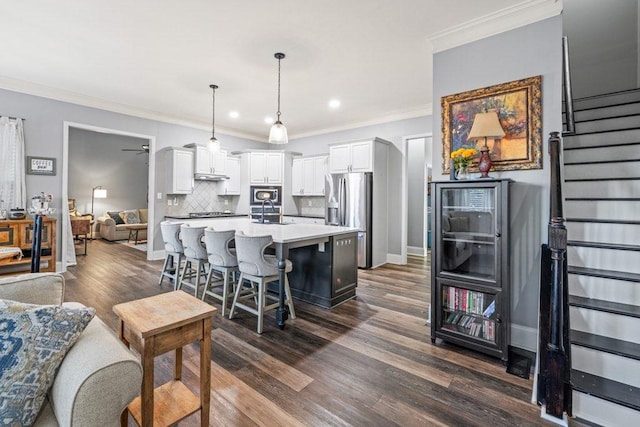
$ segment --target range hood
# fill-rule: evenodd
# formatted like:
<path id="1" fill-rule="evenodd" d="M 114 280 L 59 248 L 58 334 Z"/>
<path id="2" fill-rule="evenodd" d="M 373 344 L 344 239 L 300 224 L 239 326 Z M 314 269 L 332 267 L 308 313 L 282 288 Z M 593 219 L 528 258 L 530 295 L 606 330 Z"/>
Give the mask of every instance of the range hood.
<path id="1" fill-rule="evenodd" d="M 229 178 L 228 176 L 224 175 L 201 174 L 194 174 L 194 178 L 195 180 L 208 181 L 219 181 L 228 180 Z"/>

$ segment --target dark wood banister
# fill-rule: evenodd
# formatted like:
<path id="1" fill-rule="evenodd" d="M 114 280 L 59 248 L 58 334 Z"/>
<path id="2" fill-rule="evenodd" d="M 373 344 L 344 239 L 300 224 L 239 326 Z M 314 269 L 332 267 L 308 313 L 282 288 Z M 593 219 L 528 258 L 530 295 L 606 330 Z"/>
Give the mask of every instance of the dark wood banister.
<path id="1" fill-rule="evenodd" d="M 539 354 L 540 360 L 538 384 L 538 403 L 545 406 L 546 413 L 557 418 L 562 418 L 564 413 L 571 415 L 572 409 L 570 377 L 571 365 L 569 334 L 568 282 L 567 261 L 567 231 L 563 215 L 561 154 L 561 141 L 559 132 L 551 132 L 549 139 L 549 148 L 551 168 L 550 187 L 550 219 L 548 229 L 548 244 L 542 246 L 542 258 L 540 300 L 540 331 Z"/>
<path id="2" fill-rule="evenodd" d="M 564 93 L 563 91 L 565 106 L 565 119 L 566 129 L 563 133 L 563 135 L 570 135 L 575 133 L 575 123 L 573 101 L 571 82 L 570 65 L 569 55 L 568 38 L 564 35 L 562 39 L 563 45 L 563 79 Z"/>

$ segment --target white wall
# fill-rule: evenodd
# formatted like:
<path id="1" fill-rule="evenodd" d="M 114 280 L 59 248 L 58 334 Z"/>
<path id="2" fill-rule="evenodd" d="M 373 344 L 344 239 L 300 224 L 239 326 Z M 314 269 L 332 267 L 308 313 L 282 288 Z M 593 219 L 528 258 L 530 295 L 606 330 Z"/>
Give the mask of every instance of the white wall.
<path id="1" fill-rule="evenodd" d="M 537 322 L 540 260 L 540 244 L 547 241 L 547 225 L 549 218 L 549 179 L 548 138 L 549 132 L 561 130 L 561 102 L 562 56 L 561 52 L 562 18 L 558 16 L 491 37 L 438 53 L 434 57 L 434 102 L 433 129 L 441 129 L 441 108 L 439 100 L 444 96 L 542 74 L 543 132 L 543 170 L 536 170 L 490 173 L 496 177 L 514 179 L 511 189 L 510 211 L 511 237 L 510 247 L 511 259 L 511 317 L 512 321 L 511 334 L 513 345 L 535 351 Z M 440 132 L 435 132 L 433 140 L 433 180 L 448 180 L 448 175 L 442 175 L 442 142 Z"/>
<path id="2" fill-rule="evenodd" d="M 402 163 L 403 137 L 413 135 L 431 133 L 432 123 L 430 115 L 416 118 L 375 125 L 368 126 L 298 139 L 290 141 L 287 150 L 300 152 L 304 155 L 311 155 L 328 154 L 328 145 L 345 141 L 377 137 L 392 142 L 389 150 L 388 171 L 388 191 L 389 225 L 388 234 L 389 244 L 388 253 L 400 256 L 402 236 L 401 223 L 402 188 Z"/>

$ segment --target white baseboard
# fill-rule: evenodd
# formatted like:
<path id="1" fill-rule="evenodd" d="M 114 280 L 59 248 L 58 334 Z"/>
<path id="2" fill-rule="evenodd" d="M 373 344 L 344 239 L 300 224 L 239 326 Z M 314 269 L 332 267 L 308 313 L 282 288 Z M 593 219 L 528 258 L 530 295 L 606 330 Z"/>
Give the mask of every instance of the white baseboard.
<path id="1" fill-rule="evenodd" d="M 422 247 L 417 247 L 407 246 L 407 253 L 411 255 L 426 256 L 427 254 L 426 248 Z"/>
<path id="2" fill-rule="evenodd" d="M 537 354 L 537 340 L 538 340 L 536 328 L 529 327 L 512 323 L 511 325 L 510 344 L 511 346 L 527 350 Z"/>
<path id="3" fill-rule="evenodd" d="M 390 263 L 401 265 L 405 265 L 406 263 L 403 259 L 401 255 L 393 254 L 387 254 L 386 260 L 389 264 Z"/>

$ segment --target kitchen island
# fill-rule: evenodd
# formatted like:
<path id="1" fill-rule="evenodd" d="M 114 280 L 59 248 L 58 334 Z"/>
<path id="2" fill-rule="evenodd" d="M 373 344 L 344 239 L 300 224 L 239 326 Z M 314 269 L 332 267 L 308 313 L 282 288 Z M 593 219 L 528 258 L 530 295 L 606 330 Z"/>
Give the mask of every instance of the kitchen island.
<path id="1" fill-rule="evenodd" d="M 276 316 L 279 327 L 283 328 L 288 315 L 284 303 L 284 294 L 283 287 L 285 259 L 290 259 L 294 267 L 289 274 L 289 281 L 292 294 L 294 298 L 324 307 L 329 308 L 355 297 L 357 282 L 357 228 L 332 226 L 316 224 L 288 224 L 258 223 L 246 218 L 235 217 L 195 220 L 188 220 L 190 226 L 207 226 L 219 231 L 231 230 L 240 231 L 249 236 L 272 235 L 277 257 L 280 261 L 280 284 L 279 289 L 280 303 Z"/>

